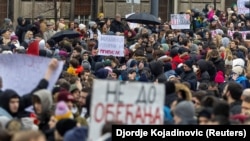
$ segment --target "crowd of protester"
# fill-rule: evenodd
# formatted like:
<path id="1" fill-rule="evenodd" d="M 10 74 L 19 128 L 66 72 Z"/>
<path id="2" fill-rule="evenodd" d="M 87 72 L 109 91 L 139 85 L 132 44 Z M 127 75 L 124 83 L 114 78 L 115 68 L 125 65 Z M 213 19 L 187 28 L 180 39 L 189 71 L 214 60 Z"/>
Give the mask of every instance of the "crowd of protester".
<path id="1" fill-rule="evenodd" d="M 0 139 L 6 141 L 82 141 L 87 138 L 91 116 L 90 112 L 92 88 L 94 79 L 100 79 L 146 83 L 165 84 L 165 90 L 164 119 L 164 124 L 187 125 L 250 125 L 250 119 L 250 60 L 250 33 L 242 34 L 250 30 L 250 20 L 243 15 L 237 15 L 237 5 L 225 11 L 215 10 L 212 4 L 207 4 L 203 10 L 192 9 L 180 13 L 183 14 L 190 14 L 191 20 L 190 30 L 180 30 L 172 29 L 169 21 L 161 21 L 162 25 L 145 25 L 141 24 L 139 28 L 131 29 L 118 13 L 114 19 L 106 18 L 104 14 L 100 13 L 97 19 L 89 22 L 88 25 L 71 20 L 67 25 L 63 18 L 55 23 L 40 16 L 33 23 L 22 17 L 17 18 L 17 26 L 13 27 L 12 21 L 6 18 L 1 29 L 1 39 L 0 54 L 27 54 L 52 58 L 44 77 L 36 87 L 30 93 L 20 97 L 18 93 L 13 90 L 1 90 L 5 82 L 0 79 Z M 123 36 L 125 40 L 124 49 L 124 57 L 104 56 L 98 55 L 98 38 L 101 34 Z M 47 90 L 49 78 L 58 65 L 58 61 L 64 61 L 64 68 L 52 92 Z M 62 30 L 74 30 L 80 33 L 80 37 L 73 39 L 65 38 L 59 42 L 50 38 Z M 111 124 L 118 124 L 111 120 L 103 126 L 102 136 L 111 131 Z M 25 108 L 34 105 L 34 113 L 26 112 Z M 34 50 L 34 46 L 38 46 L 38 50 Z M 37 40 L 40 44 L 34 44 Z"/>

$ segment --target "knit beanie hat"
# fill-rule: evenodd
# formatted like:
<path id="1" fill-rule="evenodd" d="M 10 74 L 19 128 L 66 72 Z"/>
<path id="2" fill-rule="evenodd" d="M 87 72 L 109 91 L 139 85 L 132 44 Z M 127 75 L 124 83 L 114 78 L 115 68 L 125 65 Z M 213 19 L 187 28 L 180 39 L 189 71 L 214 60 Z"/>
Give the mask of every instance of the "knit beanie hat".
<path id="1" fill-rule="evenodd" d="M 243 67 L 239 66 L 235 66 L 234 68 L 233 66 L 232 72 L 237 74 L 238 75 L 242 75 L 243 71 Z"/>
<path id="2" fill-rule="evenodd" d="M 85 127 L 77 127 L 71 130 L 65 134 L 64 141 L 86 141 L 87 139 L 88 133 L 88 129 Z"/>
<path id="3" fill-rule="evenodd" d="M 179 117 L 183 119 L 193 119 L 195 115 L 195 109 L 193 103 L 189 101 L 183 101 L 181 102 L 176 105 L 176 107 L 174 113 Z"/>
<path id="4" fill-rule="evenodd" d="M 224 75 L 222 71 L 218 71 L 215 77 L 215 82 L 218 83 L 223 83 L 225 80 Z"/>
<path id="5" fill-rule="evenodd" d="M 193 63 L 191 60 L 188 60 L 183 63 L 185 64 L 190 68 L 192 69 Z"/>
<path id="6" fill-rule="evenodd" d="M 57 103 L 55 111 L 55 117 L 58 121 L 64 119 L 73 119 L 73 115 L 71 111 L 69 109 L 64 101 L 61 101 Z"/>
<path id="7" fill-rule="evenodd" d="M 61 137 L 64 137 L 65 133 L 70 130 L 74 128 L 75 126 L 76 128 L 77 122 L 75 120 L 71 119 L 63 119 L 59 121 L 58 121 L 56 125 L 56 129 Z"/>

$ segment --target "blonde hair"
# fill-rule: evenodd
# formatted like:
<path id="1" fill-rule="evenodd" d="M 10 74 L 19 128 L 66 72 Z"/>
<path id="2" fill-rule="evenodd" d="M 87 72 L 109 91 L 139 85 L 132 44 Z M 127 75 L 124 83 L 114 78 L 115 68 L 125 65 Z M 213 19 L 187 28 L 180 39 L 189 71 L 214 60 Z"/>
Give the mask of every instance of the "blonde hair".
<path id="1" fill-rule="evenodd" d="M 30 31 L 27 31 L 25 35 L 25 39 L 29 39 L 29 34 L 33 34 L 33 32 L 29 30 Z"/>
<path id="2" fill-rule="evenodd" d="M 41 137 L 45 138 L 44 134 L 41 132 L 39 131 L 29 130 L 27 131 L 22 131 L 15 133 L 11 141 L 29 141 L 40 138 Z"/>

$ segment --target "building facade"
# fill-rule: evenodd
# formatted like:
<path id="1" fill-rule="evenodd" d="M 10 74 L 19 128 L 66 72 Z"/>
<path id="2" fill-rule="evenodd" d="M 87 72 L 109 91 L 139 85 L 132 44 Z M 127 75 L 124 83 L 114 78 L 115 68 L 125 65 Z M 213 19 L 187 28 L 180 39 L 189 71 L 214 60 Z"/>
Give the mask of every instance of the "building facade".
<path id="1" fill-rule="evenodd" d="M 78 19 L 82 22 L 86 22 L 89 20 L 95 19 L 100 12 L 104 13 L 105 17 L 114 18 L 116 13 L 120 13 L 124 18 L 126 14 L 134 12 L 150 12 L 152 0 L 140 0 L 140 4 L 133 4 L 127 3 L 127 0 L 0 0 L 0 18 L 3 19 L 7 17 L 15 21 L 20 16 L 32 19 L 42 14 L 45 18 L 52 19 L 61 17 L 72 20 Z M 196 8 L 202 10 L 205 6 L 205 4 L 214 2 L 214 0 L 158 0 L 158 16 L 161 17 L 162 21 L 170 21 L 170 13 L 175 13 L 184 12 L 189 9 Z M 226 10 L 226 8 L 237 2 L 237 0 L 216 0 L 216 7 L 221 10 Z"/>

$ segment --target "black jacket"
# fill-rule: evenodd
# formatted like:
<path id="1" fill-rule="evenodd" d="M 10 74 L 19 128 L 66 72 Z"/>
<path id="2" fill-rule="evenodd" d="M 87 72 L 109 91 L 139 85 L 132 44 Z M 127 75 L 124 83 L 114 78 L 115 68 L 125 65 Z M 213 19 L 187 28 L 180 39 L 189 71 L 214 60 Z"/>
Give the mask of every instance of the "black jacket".
<path id="1" fill-rule="evenodd" d="M 13 90 L 7 90 L 3 91 L 3 92 L 0 96 L 0 107 L 1 107 L 7 111 L 11 116 L 15 117 L 20 118 L 28 116 L 29 113 L 25 112 L 25 108 L 26 108 L 32 105 L 32 97 L 34 92 L 38 90 L 47 88 L 48 86 L 48 81 L 44 79 L 42 79 L 36 87 L 36 88 L 31 91 L 30 93 L 26 94 L 21 97 Z M 11 113 L 9 107 L 9 102 L 11 98 L 19 98 L 19 108 L 17 113 Z"/>

